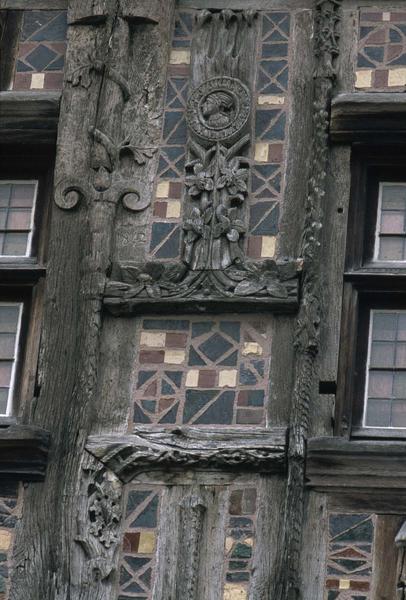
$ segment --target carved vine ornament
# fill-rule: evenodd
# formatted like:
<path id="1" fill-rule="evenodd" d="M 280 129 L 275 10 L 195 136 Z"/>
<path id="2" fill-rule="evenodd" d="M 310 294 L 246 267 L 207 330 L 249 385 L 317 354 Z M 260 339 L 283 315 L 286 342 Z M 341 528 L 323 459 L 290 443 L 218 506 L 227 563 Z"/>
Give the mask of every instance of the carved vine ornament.
<path id="1" fill-rule="evenodd" d="M 190 202 L 183 221 L 183 240 L 182 261 L 169 264 L 155 261 L 142 264 L 131 262 L 115 265 L 112 281 L 107 284 L 105 303 L 112 312 L 130 312 L 141 304 L 147 309 L 163 300 L 176 302 L 187 308 L 188 302 L 204 301 L 221 302 L 238 299 L 257 304 L 279 305 L 296 307 L 298 292 L 297 276 L 300 264 L 291 260 L 277 262 L 273 260 L 251 261 L 244 256 L 243 245 L 247 229 L 245 204 L 248 196 L 249 161 L 243 154 L 251 139 L 247 131 L 251 109 L 251 95 L 249 89 L 237 78 L 219 76 L 205 81 L 193 91 L 188 101 L 187 118 L 190 134 L 189 149 L 190 159 L 187 165 L 186 185 Z"/>

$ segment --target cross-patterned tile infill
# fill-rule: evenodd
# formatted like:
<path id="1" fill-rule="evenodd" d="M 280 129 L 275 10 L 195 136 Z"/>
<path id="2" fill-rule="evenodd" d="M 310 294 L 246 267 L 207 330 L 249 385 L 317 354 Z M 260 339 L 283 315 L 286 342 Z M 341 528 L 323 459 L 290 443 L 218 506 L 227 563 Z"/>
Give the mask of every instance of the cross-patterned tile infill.
<path id="1" fill-rule="evenodd" d="M 371 600 L 370 591 L 371 585 L 375 519 L 375 515 L 367 514 L 341 514 L 331 513 L 329 517 L 329 539 L 326 571 L 325 594 L 325 600 Z"/>
<path id="2" fill-rule="evenodd" d="M 387 11 L 372 9 L 361 9 L 360 16 L 359 37 L 355 87 L 360 90 L 371 91 L 404 91 L 406 84 L 406 11 L 393 10 Z"/>
<path id="3" fill-rule="evenodd" d="M 241 425 L 265 425 L 266 403 L 269 393 L 269 379 L 271 336 L 271 325 L 269 319 L 252 317 L 240 319 L 229 317 L 210 319 L 194 318 L 172 319 L 142 319 L 138 336 L 139 350 L 135 374 L 132 422 L 136 424 Z"/>
<path id="4" fill-rule="evenodd" d="M 67 26 L 67 11 L 49 10 L 28 10 L 24 12 L 13 85 L 13 90 L 29 90 L 33 91 L 48 90 L 62 90 L 64 62 L 66 48 Z"/>

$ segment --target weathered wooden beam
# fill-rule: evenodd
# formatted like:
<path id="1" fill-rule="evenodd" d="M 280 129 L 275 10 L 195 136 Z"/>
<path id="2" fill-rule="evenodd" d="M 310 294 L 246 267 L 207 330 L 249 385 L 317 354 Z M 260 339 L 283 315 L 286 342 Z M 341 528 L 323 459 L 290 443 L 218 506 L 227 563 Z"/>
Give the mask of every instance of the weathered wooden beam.
<path id="1" fill-rule="evenodd" d="M 0 9 L 27 10 L 57 10 L 66 9 L 68 4 L 68 0 L 0 0 Z"/>
<path id="2" fill-rule="evenodd" d="M 333 99 L 331 115 L 330 134 L 331 140 L 337 142 L 372 142 L 377 140 L 376 136 L 379 135 L 379 142 L 385 142 L 404 141 L 406 137 L 406 100 L 403 94 L 385 93 L 368 93 L 359 92 L 341 94 Z"/>
<path id="3" fill-rule="evenodd" d="M 2 478 L 26 481 L 36 481 L 44 479 L 46 469 L 48 452 L 50 444 L 50 436 L 48 432 L 38 427 L 14 424 L 7 427 L 0 427 L 0 479 Z"/>
<path id="4" fill-rule="evenodd" d="M 2 143 L 23 144 L 27 143 L 44 144 L 55 144 L 56 138 L 61 93 L 57 92 L 21 92 L 5 91 L 0 93 L 0 137 Z"/>
<path id="5" fill-rule="evenodd" d="M 212 428 L 202 429 L 185 427 L 173 429 L 158 428 L 150 429 L 138 427 L 131 436 L 89 436 L 86 449 L 125 482 L 129 482 L 139 473 L 152 470 L 181 469 L 240 471 L 245 470 L 270 473 L 284 472 L 286 460 L 286 428 L 278 428 L 249 431 L 245 429 L 220 429 Z"/>
<path id="6" fill-rule="evenodd" d="M 32 284 L 36 283 L 40 278 L 45 276 L 46 270 L 45 266 L 36 264 L 29 259 L 26 261 L 18 261 L 20 262 L 12 261 L 2 263 L 0 267 L 0 286 L 3 284 L 15 283 Z"/>
<path id="7" fill-rule="evenodd" d="M 406 442 L 400 441 L 352 440 L 336 437 L 327 437 L 325 438 L 312 438 L 308 440 L 307 451 L 306 472 L 307 486 L 320 491 L 325 491 L 333 493 L 355 489 L 362 490 L 398 490 L 406 486 Z"/>

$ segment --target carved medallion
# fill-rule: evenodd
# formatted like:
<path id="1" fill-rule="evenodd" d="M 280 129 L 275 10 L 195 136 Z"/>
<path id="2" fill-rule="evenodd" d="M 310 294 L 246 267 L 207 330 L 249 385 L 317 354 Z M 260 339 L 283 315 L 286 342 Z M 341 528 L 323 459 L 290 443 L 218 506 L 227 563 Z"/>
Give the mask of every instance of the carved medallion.
<path id="1" fill-rule="evenodd" d="M 251 105 L 251 98 L 249 90 L 240 80 L 229 77 L 216 77 L 206 81 L 194 90 L 188 102 L 187 118 L 189 126 L 193 133 L 200 138 L 212 142 L 222 142 L 237 136 L 243 129 L 249 120 Z"/>

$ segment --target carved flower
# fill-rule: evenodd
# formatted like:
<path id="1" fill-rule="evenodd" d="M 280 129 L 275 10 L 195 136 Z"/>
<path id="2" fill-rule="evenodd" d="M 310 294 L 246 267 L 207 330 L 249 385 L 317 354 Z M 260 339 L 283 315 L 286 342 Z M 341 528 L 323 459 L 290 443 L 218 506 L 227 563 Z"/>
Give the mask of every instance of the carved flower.
<path id="1" fill-rule="evenodd" d="M 210 192 L 214 189 L 214 185 L 213 178 L 210 172 L 205 170 L 202 163 L 199 161 L 193 161 L 186 166 L 193 167 L 193 174 L 185 178 L 185 183 L 189 188 L 189 192 L 190 196 L 198 196 L 204 191 Z"/>
<path id="2" fill-rule="evenodd" d="M 215 238 L 219 238 L 221 235 L 226 234 L 226 236 L 230 242 L 238 242 L 241 233 L 245 233 L 246 229 L 243 221 L 237 218 L 238 216 L 238 211 L 236 207 L 228 209 L 221 205 L 216 208 L 216 216 L 218 221 L 214 227 L 213 234 Z"/>
<path id="3" fill-rule="evenodd" d="M 228 162 L 223 158 L 220 164 L 220 169 L 221 175 L 217 182 L 217 189 L 221 189 L 226 188 L 228 192 L 233 199 L 244 200 L 244 195 L 248 192 L 247 181 L 249 172 L 248 169 L 240 168 L 240 157 L 235 157 Z"/>
<path id="4" fill-rule="evenodd" d="M 237 285 L 234 291 L 235 295 L 244 296 L 248 296 L 260 293 L 265 291 L 267 295 L 277 298 L 288 298 L 287 286 L 280 282 L 278 268 L 277 264 L 272 260 L 266 260 L 257 264 L 253 262 L 246 265 L 249 270 L 241 281 Z"/>
<path id="5" fill-rule="evenodd" d="M 144 294 L 152 298 L 158 298 L 162 296 L 162 288 L 169 289 L 176 288 L 179 284 L 185 274 L 186 268 L 183 263 L 175 263 L 165 264 L 154 262 L 149 262 L 144 264 L 130 263 L 125 263 L 120 265 L 121 277 L 124 283 L 132 285 L 128 290 L 128 297 L 132 297 Z"/>

